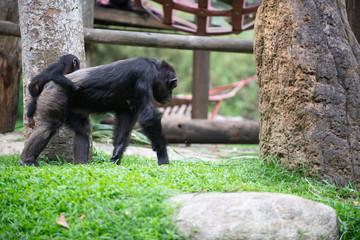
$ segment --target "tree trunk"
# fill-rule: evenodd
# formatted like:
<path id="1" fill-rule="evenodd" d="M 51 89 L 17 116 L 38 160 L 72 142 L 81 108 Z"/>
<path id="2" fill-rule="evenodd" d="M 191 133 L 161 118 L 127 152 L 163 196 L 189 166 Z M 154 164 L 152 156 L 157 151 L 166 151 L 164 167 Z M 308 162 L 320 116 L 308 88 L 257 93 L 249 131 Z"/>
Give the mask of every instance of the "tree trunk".
<path id="1" fill-rule="evenodd" d="M 84 41 L 83 32 L 82 11 L 81 2 L 77 0 L 49 1 L 44 0 L 32 1 L 19 0 L 20 26 L 22 42 L 24 97 L 24 105 L 26 108 L 31 99 L 27 86 L 31 79 L 51 64 L 57 61 L 59 57 L 65 54 L 73 54 L 79 57 L 82 67 L 85 67 Z M 41 155 L 45 156 L 51 159 L 56 159 L 57 156 L 62 157 L 68 161 L 72 159 L 72 151 L 73 133 L 67 127 L 63 127 L 52 139 Z M 26 120 L 24 120 L 24 132 L 27 140 L 32 131 L 26 126 Z M 35 118 L 36 124 L 41 124 L 38 119 Z"/>
<path id="2" fill-rule="evenodd" d="M 264 156 L 275 156 L 285 163 L 293 167 L 306 167 L 310 173 L 320 173 L 323 178 L 335 181 L 340 185 L 344 185 L 351 181 L 360 186 L 360 80 L 359 76 L 360 50 L 359 45 L 352 33 L 346 17 L 345 0 L 264 0 L 258 10 L 255 29 L 254 48 L 258 78 L 259 90 L 260 136 L 260 153 Z"/>
<path id="3" fill-rule="evenodd" d="M 360 1 L 358 0 L 346 0 L 346 7 L 348 19 L 351 28 L 359 44 L 360 42 Z"/>
<path id="4" fill-rule="evenodd" d="M 17 37 L 7 36 L 0 36 L 0 117 L 0 133 L 10 132 L 14 130 L 16 121 L 19 98 L 19 88 L 21 72 L 21 39 Z M 2 0 L 0 3 L 0 20 L 18 23 L 18 17 L 19 18 L 17 1 L 9 0 Z"/>

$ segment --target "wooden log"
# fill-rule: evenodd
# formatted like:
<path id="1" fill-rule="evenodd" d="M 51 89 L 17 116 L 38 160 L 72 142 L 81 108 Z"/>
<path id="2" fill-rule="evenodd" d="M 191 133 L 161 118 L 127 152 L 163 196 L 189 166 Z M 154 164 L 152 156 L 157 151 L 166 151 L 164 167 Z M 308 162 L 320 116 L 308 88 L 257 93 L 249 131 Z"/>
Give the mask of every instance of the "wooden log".
<path id="1" fill-rule="evenodd" d="M 173 120 L 175 119 L 168 120 L 162 119 L 162 130 L 168 143 L 203 143 L 250 144 L 259 144 L 259 122 L 251 120 L 236 121 L 222 120 L 208 120 L 204 119 L 188 120 Z M 100 123 L 113 125 L 115 122 L 114 118 L 109 118 L 105 119 L 101 119 Z M 134 129 L 141 130 L 141 126 L 136 122 Z"/>
<path id="2" fill-rule="evenodd" d="M 226 52 L 251 53 L 253 52 L 253 41 L 251 40 L 214 37 L 192 36 L 188 35 L 166 34 L 157 33 L 139 32 L 100 29 L 84 28 L 84 38 L 87 43 L 100 43 L 115 44 L 137 46 L 168 48 L 178 49 L 197 50 L 219 51 Z M 0 34 L 5 35 L 20 36 L 19 25 L 6 21 L 0 21 Z"/>
<path id="3" fill-rule="evenodd" d="M 246 120 L 242 121 L 213 120 L 196 119 L 198 120 L 163 120 L 162 123 L 163 132 L 166 138 L 169 143 L 223 143 L 230 144 L 228 143 L 239 144 L 259 144 L 259 122 Z"/>

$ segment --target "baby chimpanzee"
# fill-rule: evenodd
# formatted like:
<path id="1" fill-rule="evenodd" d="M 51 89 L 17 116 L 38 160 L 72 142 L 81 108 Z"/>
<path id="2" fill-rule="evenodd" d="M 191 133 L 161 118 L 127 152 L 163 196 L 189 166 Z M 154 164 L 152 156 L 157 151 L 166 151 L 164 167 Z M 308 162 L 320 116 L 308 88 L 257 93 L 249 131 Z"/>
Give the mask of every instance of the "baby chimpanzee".
<path id="1" fill-rule="evenodd" d="M 32 97 L 32 100 L 28 107 L 28 110 L 26 115 L 29 127 L 33 128 L 35 124 L 33 117 L 36 111 L 37 105 L 37 99 L 41 93 L 43 89 L 44 85 L 50 81 L 53 81 L 58 84 L 69 88 L 75 91 L 81 88 L 76 85 L 63 75 L 74 72 L 80 68 L 80 61 L 75 55 L 69 54 L 68 55 L 64 55 L 59 58 L 58 62 L 54 63 L 48 67 L 38 75 L 33 78 L 30 83 L 28 87 L 30 93 Z"/>

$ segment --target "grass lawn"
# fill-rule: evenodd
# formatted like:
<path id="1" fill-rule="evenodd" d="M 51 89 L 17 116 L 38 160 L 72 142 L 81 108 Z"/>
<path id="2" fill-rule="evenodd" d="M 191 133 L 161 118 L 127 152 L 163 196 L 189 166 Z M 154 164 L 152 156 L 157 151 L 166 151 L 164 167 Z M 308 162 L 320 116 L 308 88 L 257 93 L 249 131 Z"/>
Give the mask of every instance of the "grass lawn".
<path id="1" fill-rule="evenodd" d="M 184 239 L 176 233 L 176 227 L 171 222 L 169 216 L 174 210 L 162 201 L 175 194 L 182 193 L 262 191 L 293 194 L 329 205 L 337 211 L 339 221 L 341 239 L 360 239 L 360 192 L 350 185 L 341 189 L 328 183 L 304 176 L 300 171 L 295 173 L 277 165 L 276 161 L 264 162 L 256 156 L 238 156 L 231 154 L 223 157 L 225 161 L 218 163 L 185 160 L 179 161 L 172 161 L 170 166 L 157 166 L 156 160 L 133 156 L 125 156 L 120 167 L 109 162 L 110 157 L 96 150 L 93 164 L 75 166 L 69 163 L 40 161 L 41 167 L 23 167 L 18 164 L 18 155 L 0 156 L 0 239 Z M 60 215 L 65 216 L 69 229 L 57 223 Z"/>

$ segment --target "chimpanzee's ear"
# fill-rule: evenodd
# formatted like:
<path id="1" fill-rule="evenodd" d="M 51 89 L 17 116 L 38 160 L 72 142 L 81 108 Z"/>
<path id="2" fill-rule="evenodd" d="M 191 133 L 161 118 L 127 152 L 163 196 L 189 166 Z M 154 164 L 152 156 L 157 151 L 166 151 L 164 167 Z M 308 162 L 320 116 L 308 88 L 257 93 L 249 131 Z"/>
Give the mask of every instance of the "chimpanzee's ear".
<path id="1" fill-rule="evenodd" d="M 74 57 L 72 61 L 73 67 L 75 69 L 76 69 L 78 64 L 77 61 L 76 57 L 75 59 Z"/>
<path id="2" fill-rule="evenodd" d="M 169 64 L 164 60 L 162 60 L 161 63 L 161 67 L 167 67 Z"/>
<path id="3" fill-rule="evenodd" d="M 177 80 L 178 80 L 175 76 L 175 78 L 169 80 L 168 83 L 168 89 L 175 89 L 173 88 L 177 87 Z"/>

